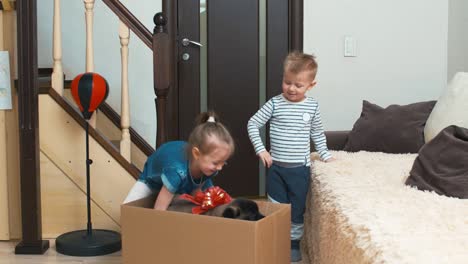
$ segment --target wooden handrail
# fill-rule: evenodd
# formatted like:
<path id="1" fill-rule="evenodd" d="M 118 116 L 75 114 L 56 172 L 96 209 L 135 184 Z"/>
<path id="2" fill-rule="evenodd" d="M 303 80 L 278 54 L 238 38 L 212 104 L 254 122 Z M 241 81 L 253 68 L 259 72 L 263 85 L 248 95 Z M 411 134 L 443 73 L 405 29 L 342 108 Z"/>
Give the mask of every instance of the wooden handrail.
<path id="1" fill-rule="evenodd" d="M 118 16 L 120 20 L 140 38 L 153 52 L 153 61 L 154 91 L 156 95 L 155 104 L 157 116 L 157 127 L 156 148 L 167 140 L 166 111 L 167 113 L 167 97 L 169 93 L 174 73 L 171 68 L 174 64 L 174 60 L 171 56 L 171 42 L 170 37 L 167 31 L 167 18 L 161 13 L 157 13 L 154 17 L 155 28 L 153 34 L 118 0 L 103 0 L 104 3 Z"/>
<path id="2" fill-rule="evenodd" d="M 152 41 L 153 37 L 150 31 L 119 1 L 117 0 L 102 0 L 119 18 L 126 26 L 130 28 L 132 32 L 133 32 L 152 50 Z"/>
<path id="3" fill-rule="evenodd" d="M 153 52 L 153 65 L 154 91 L 156 96 L 155 101 L 157 120 L 156 147 L 168 140 L 168 131 L 167 120 L 172 120 L 167 118 L 171 110 L 168 101 L 169 94 L 173 95 L 172 101 L 176 100 L 177 96 L 169 92 L 173 89 L 174 76 L 175 76 L 174 68 L 175 62 L 173 47 L 175 41 L 172 30 L 172 35 L 168 33 L 168 19 L 161 13 L 157 13 L 154 17 L 155 28 L 153 34 L 118 0 L 102 0 L 127 28 L 135 33 Z M 94 0 L 85 0 L 85 4 L 87 11 L 92 12 Z M 88 61 L 88 57 L 92 57 L 87 55 L 87 71 L 93 71 L 92 62 Z M 163 0 L 163 8 L 168 5 L 169 0 Z M 87 19 L 92 20 L 92 14 L 87 14 Z M 91 45 L 87 45 L 87 53 L 90 48 Z M 171 5 L 171 12 L 173 12 L 173 6 Z M 176 125 L 178 120 L 173 120 L 174 122 Z"/>

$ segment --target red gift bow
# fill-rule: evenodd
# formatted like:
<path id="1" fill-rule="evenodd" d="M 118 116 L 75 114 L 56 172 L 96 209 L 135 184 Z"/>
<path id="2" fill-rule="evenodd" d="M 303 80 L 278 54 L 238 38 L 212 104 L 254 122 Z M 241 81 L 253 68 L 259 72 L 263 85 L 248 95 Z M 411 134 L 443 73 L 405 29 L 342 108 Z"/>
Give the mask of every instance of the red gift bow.
<path id="1" fill-rule="evenodd" d="M 197 206 L 192 209 L 192 214 L 201 214 L 220 205 L 229 203 L 233 200 L 228 193 L 221 188 L 217 186 L 213 186 L 208 188 L 205 192 L 200 191 L 195 194 L 195 196 L 187 195 L 189 194 L 184 194 L 180 195 L 181 199 L 187 200 L 199 206 Z"/>

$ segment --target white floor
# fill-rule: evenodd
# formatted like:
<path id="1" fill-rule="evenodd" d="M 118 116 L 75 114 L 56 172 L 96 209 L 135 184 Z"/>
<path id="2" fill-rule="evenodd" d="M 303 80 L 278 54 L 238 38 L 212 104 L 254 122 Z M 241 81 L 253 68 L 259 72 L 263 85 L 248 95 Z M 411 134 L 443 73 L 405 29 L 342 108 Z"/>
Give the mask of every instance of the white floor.
<path id="1" fill-rule="evenodd" d="M 55 249 L 55 241 L 50 239 L 50 247 L 44 255 L 15 255 L 14 252 L 15 247 L 18 242 L 6 241 L 0 241 L 0 264 L 53 264 L 57 263 L 68 264 L 122 264 L 121 255 L 121 251 L 108 255 L 96 257 L 75 257 L 67 256 L 57 253 Z M 295 262 L 295 264 L 305 264 L 305 262 Z"/>
<path id="2" fill-rule="evenodd" d="M 50 247 L 44 255 L 15 255 L 14 253 L 15 247 L 18 242 L 10 242 L 12 241 L 4 242 L 0 242 L 0 264 L 43 264 L 47 263 L 49 264 L 53 263 L 76 264 L 120 264 L 122 263 L 120 251 L 112 254 L 103 256 L 95 257 L 75 257 L 67 256 L 57 253 L 55 249 L 55 241 L 50 239 Z"/>

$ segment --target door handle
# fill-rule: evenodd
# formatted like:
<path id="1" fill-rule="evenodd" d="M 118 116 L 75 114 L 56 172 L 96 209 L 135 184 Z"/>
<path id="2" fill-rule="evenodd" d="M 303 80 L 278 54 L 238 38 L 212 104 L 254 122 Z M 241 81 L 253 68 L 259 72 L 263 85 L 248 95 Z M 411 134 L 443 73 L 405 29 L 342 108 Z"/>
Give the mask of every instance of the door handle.
<path id="1" fill-rule="evenodd" d="M 188 46 L 189 44 L 193 44 L 198 46 L 200 47 L 204 46 L 201 43 L 190 40 L 187 38 L 183 38 L 182 41 L 182 45 L 184 46 Z"/>

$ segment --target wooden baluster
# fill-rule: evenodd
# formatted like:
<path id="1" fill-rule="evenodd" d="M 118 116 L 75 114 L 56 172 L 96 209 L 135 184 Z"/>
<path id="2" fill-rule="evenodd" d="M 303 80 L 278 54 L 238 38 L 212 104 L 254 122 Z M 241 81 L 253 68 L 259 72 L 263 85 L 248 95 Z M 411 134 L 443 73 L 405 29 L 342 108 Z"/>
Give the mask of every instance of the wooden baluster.
<path id="1" fill-rule="evenodd" d="M 86 72 L 93 72 L 94 70 L 94 60 L 93 41 L 93 14 L 94 4 L 95 0 L 84 0 L 85 7 L 86 29 Z"/>
<path id="2" fill-rule="evenodd" d="M 171 84 L 170 77 L 170 67 L 169 67 L 172 54 L 168 51 L 170 50 L 169 44 L 169 36 L 166 29 L 167 19 L 162 13 L 157 13 L 154 17 L 155 28 L 153 34 L 153 61 L 154 69 L 153 67 L 154 81 L 154 89 L 156 96 L 155 102 L 157 115 L 157 124 L 156 147 L 158 147 L 167 140 L 167 126 L 165 118 L 166 114 L 167 98 Z"/>
<path id="3" fill-rule="evenodd" d="M 60 0 L 54 0 L 53 30 L 53 72 L 51 77 L 52 87 L 54 89 L 61 95 L 63 95 L 64 83 L 63 71 L 62 62 L 62 44 L 61 37 L 62 39 L 61 25 L 60 2 Z"/>
<path id="4" fill-rule="evenodd" d="M 129 40 L 130 34 L 129 29 L 121 20 L 119 23 L 119 35 L 121 47 L 121 100 L 121 129 L 122 135 L 120 143 L 120 152 L 123 157 L 127 159 L 127 161 L 131 162 L 131 141 L 129 129 L 130 125 L 130 115 L 128 79 L 128 50 Z"/>
<path id="5" fill-rule="evenodd" d="M 93 39 L 93 14 L 94 4 L 95 0 L 83 0 L 85 5 L 86 30 L 86 72 L 94 72 L 94 60 Z M 97 110 L 92 116 L 88 122 L 92 126 L 90 127 L 96 128 L 97 120 Z"/>

